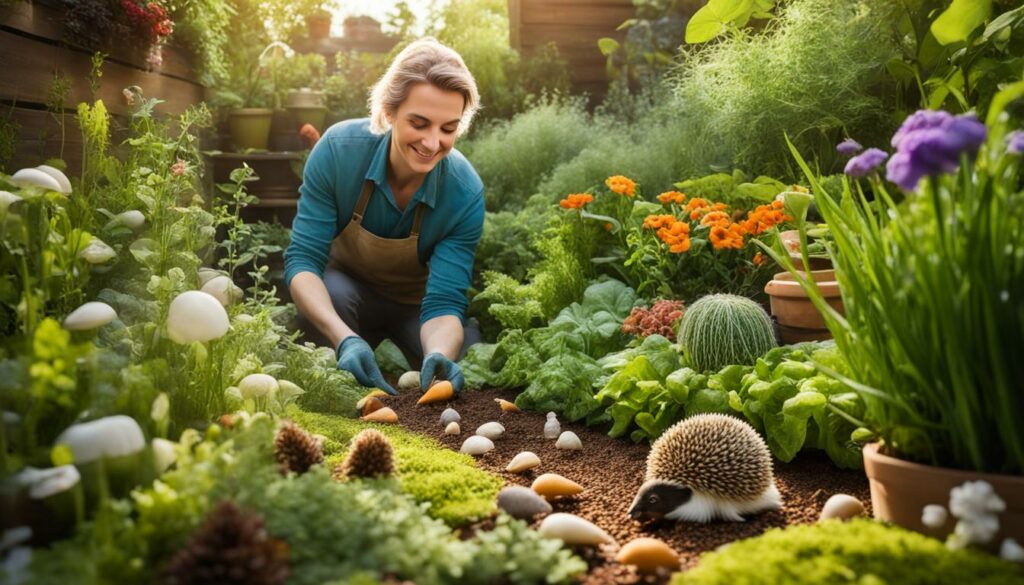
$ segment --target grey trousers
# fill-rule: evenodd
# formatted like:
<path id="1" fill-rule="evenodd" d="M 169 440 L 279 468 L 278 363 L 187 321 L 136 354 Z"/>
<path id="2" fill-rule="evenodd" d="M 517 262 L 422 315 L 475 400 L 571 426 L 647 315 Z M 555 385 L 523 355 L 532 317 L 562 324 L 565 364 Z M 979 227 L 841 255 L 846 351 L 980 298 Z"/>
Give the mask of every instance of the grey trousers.
<path id="1" fill-rule="evenodd" d="M 376 348 L 384 339 L 389 339 L 396 344 L 414 369 L 418 369 L 422 363 L 423 353 L 420 338 L 420 306 L 403 304 L 388 300 L 376 294 L 362 282 L 334 268 L 326 267 L 323 279 L 335 310 L 345 323 L 369 344 L 372 348 Z M 300 311 L 298 315 L 298 325 L 306 340 L 329 347 L 330 343 Z M 483 340 L 479 329 L 473 321 L 464 324 L 464 339 L 459 358 L 463 357 L 470 346 Z"/>

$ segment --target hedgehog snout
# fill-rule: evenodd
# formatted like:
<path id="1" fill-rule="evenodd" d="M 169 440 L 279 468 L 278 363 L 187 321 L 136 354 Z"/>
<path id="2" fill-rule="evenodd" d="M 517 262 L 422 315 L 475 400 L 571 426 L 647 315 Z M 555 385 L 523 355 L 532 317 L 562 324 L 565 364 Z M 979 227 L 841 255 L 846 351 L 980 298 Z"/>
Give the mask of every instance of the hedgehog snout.
<path id="1" fill-rule="evenodd" d="M 692 490 L 687 487 L 663 481 L 651 480 L 642 485 L 628 512 L 629 516 L 637 520 L 658 520 L 687 502 L 692 495 Z"/>

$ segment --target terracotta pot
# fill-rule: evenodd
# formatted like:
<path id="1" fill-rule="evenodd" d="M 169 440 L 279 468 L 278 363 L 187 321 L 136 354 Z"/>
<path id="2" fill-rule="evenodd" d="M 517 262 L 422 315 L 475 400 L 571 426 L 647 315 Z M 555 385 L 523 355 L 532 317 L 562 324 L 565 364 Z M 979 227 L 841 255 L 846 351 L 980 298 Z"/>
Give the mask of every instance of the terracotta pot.
<path id="1" fill-rule="evenodd" d="M 921 523 L 922 511 L 925 505 L 936 504 L 948 509 L 950 490 L 968 481 L 983 480 L 991 484 L 998 495 L 1006 504 L 1006 511 L 999 515 L 1000 530 L 994 542 L 996 546 L 1006 538 L 1014 538 L 1019 542 L 1024 541 L 1024 476 L 1016 476 L 982 473 L 937 467 L 911 462 L 881 454 L 878 442 L 863 446 L 865 472 L 869 479 L 874 518 L 892 522 L 908 529 L 939 538 L 944 538 L 953 531 L 957 519 L 950 514 L 945 525 L 936 529 L 927 528 Z"/>
<path id="2" fill-rule="evenodd" d="M 241 108 L 231 110 L 229 117 L 229 126 L 232 145 L 236 150 L 255 149 L 267 150 L 270 129 L 274 111 L 268 108 Z"/>
<path id="3" fill-rule="evenodd" d="M 831 339 L 831 334 L 825 324 L 824 318 L 808 297 L 800 284 L 787 272 L 774 274 L 773 280 L 766 285 L 765 292 L 769 295 L 771 312 L 779 324 L 783 343 Z M 817 270 L 810 273 L 829 305 L 843 314 L 843 304 L 838 284 L 833 270 Z"/>

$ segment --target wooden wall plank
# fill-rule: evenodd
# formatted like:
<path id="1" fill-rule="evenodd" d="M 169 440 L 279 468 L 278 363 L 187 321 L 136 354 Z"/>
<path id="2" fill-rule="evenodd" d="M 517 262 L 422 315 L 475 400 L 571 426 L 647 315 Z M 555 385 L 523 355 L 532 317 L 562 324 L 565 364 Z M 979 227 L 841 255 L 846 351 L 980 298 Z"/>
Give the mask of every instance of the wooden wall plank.
<path id="1" fill-rule="evenodd" d="M 0 30 L 16 31 L 44 39 L 79 50 L 91 56 L 96 50 L 106 53 L 109 61 L 187 80 L 194 81 L 195 77 L 189 59 L 184 50 L 173 45 L 165 45 L 162 50 L 163 62 L 159 67 L 151 68 L 145 61 L 145 55 L 127 55 L 115 46 L 93 48 L 78 46 L 64 38 L 64 11 L 50 6 L 27 1 L 17 3 L 0 8 Z"/>
<path id="2" fill-rule="evenodd" d="M 55 71 L 61 71 L 72 84 L 63 107 L 73 109 L 78 103 L 92 99 L 87 76 L 91 68 L 91 60 L 89 55 L 73 49 L 50 45 L 6 31 L 0 31 L 0 63 L 7 64 L 0 73 L 0 99 L 16 102 L 46 103 L 48 90 L 53 80 Z M 158 113 L 179 113 L 203 99 L 205 89 L 201 85 L 115 63 L 107 63 L 104 68 L 100 86 L 96 97 L 103 100 L 108 109 L 114 114 L 128 114 L 128 108 L 121 90 L 132 85 L 139 85 L 147 97 L 157 97 L 166 101 L 155 108 Z"/>

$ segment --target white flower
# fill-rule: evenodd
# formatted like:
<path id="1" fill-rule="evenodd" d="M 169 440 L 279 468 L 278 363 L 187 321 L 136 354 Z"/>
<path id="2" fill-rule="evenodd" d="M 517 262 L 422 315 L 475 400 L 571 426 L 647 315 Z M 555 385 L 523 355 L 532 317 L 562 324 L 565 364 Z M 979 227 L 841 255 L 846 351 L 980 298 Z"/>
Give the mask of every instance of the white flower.
<path id="1" fill-rule="evenodd" d="M 113 258 L 117 255 L 113 249 L 100 239 L 93 236 L 88 245 L 80 251 L 79 256 L 86 260 L 89 264 L 102 264 Z"/>
<path id="2" fill-rule="evenodd" d="M 1024 563 L 1024 548 L 1013 538 L 1006 538 L 1002 543 L 1000 550 L 1000 557 L 1007 561 L 1019 563 Z"/>
<path id="3" fill-rule="evenodd" d="M 973 516 L 1002 512 L 1006 510 L 1006 504 L 995 492 L 992 486 L 988 482 L 982 480 L 971 482 L 966 482 L 962 485 L 952 489 L 950 493 L 950 503 L 949 508 L 951 513 L 959 519 L 969 519 Z"/>
<path id="4" fill-rule="evenodd" d="M 994 538 L 999 529 L 999 518 L 993 514 L 975 516 L 970 519 L 961 519 L 957 524 L 954 532 L 960 539 L 968 544 L 976 544 L 980 545 L 988 543 Z"/>
<path id="5" fill-rule="evenodd" d="M 11 205 L 17 202 L 22 200 L 23 198 L 19 196 L 9 192 L 0 190 L 0 213 L 6 212 Z"/>
<path id="6" fill-rule="evenodd" d="M 172 302 L 169 308 L 166 324 L 169 337 L 178 344 L 188 344 L 196 341 L 204 342 L 219 338 L 226 334 L 230 326 L 227 314 L 223 306 L 217 299 L 206 293 L 199 291 L 187 291 L 179 295 Z"/>
<path id="7" fill-rule="evenodd" d="M 238 387 L 244 399 L 252 399 L 269 396 L 273 396 L 279 390 L 279 384 L 277 380 L 266 374 L 257 373 L 248 375 L 239 382 Z"/>
<path id="8" fill-rule="evenodd" d="M 169 411 L 169 399 L 167 393 L 161 392 L 154 400 L 151 406 L 151 410 L 150 414 L 152 419 L 157 422 L 165 421 L 168 417 Z"/>
<path id="9" fill-rule="evenodd" d="M 117 318 L 116 311 L 109 305 L 102 302 L 94 301 L 85 303 L 77 308 L 65 317 L 63 324 L 64 329 L 71 331 L 78 331 L 94 329 L 107 324 Z"/>
<path id="10" fill-rule="evenodd" d="M 27 582 L 30 575 L 29 567 L 32 561 L 33 549 L 29 547 L 16 547 L 4 558 L 3 565 L 3 572 L 6 577 L 5 583 L 12 585 L 20 585 Z"/>
<path id="11" fill-rule="evenodd" d="M 41 469 L 31 467 L 27 467 L 17 474 L 15 480 L 23 486 L 29 488 L 29 497 L 38 500 L 45 499 L 68 490 L 78 484 L 81 478 L 80 473 L 74 465 L 65 465 L 53 468 Z"/>
<path id="12" fill-rule="evenodd" d="M 154 459 L 154 463 L 157 473 L 161 474 L 165 471 L 175 462 L 177 457 L 176 446 L 175 442 L 160 438 L 154 438 L 151 443 Z"/>
<path id="13" fill-rule="evenodd" d="M 929 528 L 936 529 L 941 528 L 946 522 L 948 515 L 946 508 L 940 505 L 931 504 L 924 506 L 922 514 L 922 524 Z"/>
<path id="14" fill-rule="evenodd" d="M 84 423 L 75 424 L 63 431 L 55 441 L 55 444 L 67 444 L 74 456 L 74 461 L 79 464 L 87 463 L 103 457 L 117 457 L 136 453 L 145 448 L 146 444 L 141 428 L 133 418 L 123 415 L 115 415 Z"/>

